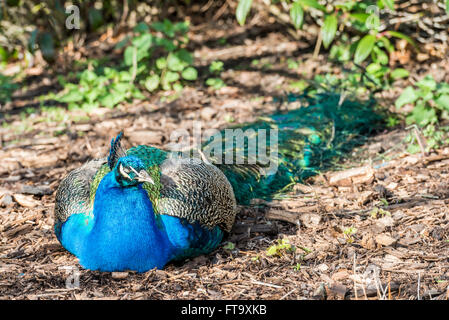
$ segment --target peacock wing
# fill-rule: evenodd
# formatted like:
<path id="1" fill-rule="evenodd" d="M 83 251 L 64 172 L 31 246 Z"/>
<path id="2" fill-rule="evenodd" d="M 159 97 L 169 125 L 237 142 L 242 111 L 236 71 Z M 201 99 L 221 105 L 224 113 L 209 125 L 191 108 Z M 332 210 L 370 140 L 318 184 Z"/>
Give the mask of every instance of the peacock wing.
<path id="1" fill-rule="evenodd" d="M 161 175 L 160 180 L 162 187 L 160 191 L 160 197 L 156 204 L 158 213 L 184 218 L 191 223 L 199 222 L 201 225 L 211 229 L 217 226 L 221 227 L 224 231 L 230 232 L 235 219 L 236 209 L 236 202 L 232 187 L 222 172 L 215 166 L 193 158 L 184 159 L 169 157 L 160 165 Z"/>
<path id="2" fill-rule="evenodd" d="M 96 181 L 97 180 L 102 180 L 98 178 L 101 168 L 105 167 L 107 162 L 107 158 L 95 159 L 88 162 L 82 166 L 70 172 L 61 182 L 57 190 L 55 202 L 55 224 L 59 224 L 65 222 L 72 214 L 88 212 L 92 206 L 91 190 Z"/>

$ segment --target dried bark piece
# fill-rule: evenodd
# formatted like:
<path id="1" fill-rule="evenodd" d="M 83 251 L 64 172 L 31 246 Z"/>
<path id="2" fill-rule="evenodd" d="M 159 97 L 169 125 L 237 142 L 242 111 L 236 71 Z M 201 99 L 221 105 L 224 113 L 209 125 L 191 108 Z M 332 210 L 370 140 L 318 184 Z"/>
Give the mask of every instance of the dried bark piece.
<path id="1" fill-rule="evenodd" d="M 334 186 L 349 187 L 355 184 L 360 184 L 371 183 L 374 179 L 374 169 L 370 166 L 365 166 L 363 167 L 355 168 L 339 172 L 332 174 L 329 178 L 329 184 Z"/>
<path id="2" fill-rule="evenodd" d="M 21 194 L 14 194 L 13 196 L 15 201 L 20 205 L 24 207 L 31 208 L 35 207 L 40 204 L 40 201 L 35 200 L 33 197 L 34 196 L 28 196 Z"/>
<path id="3" fill-rule="evenodd" d="M 53 193 L 53 190 L 48 186 L 36 186 L 24 185 L 22 188 L 21 192 L 24 194 L 38 195 L 40 196 L 45 195 L 49 195 Z"/>
<path id="4" fill-rule="evenodd" d="M 397 240 L 391 237 L 386 234 L 378 234 L 375 239 L 378 244 L 385 246 L 390 246 L 396 243 L 397 241 Z"/>

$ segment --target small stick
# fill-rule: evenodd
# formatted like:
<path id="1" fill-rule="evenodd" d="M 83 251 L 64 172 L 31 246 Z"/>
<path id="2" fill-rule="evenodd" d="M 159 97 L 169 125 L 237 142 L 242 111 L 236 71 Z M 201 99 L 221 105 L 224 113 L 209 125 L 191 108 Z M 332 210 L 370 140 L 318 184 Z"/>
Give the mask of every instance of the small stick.
<path id="1" fill-rule="evenodd" d="M 250 281 L 255 284 L 262 285 L 275 288 L 280 289 L 281 289 L 284 287 L 272 284 L 259 281 L 254 280 Z"/>
<path id="2" fill-rule="evenodd" d="M 321 46 L 322 41 L 322 37 L 321 30 L 318 34 L 318 36 L 316 44 L 313 55 L 312 59 L 315 60 L 317 59 Z"/>
<path id="3" fill-rule="evenodd" d="M 282 300 L 286 298 L 288 296 L 295 291 L 296 291 L 296 288 L 294 288 L 294 289 L 287 293 L 279 299 Z"/>
<path id="4" fill-rule="evenodd" d="M 417 295 L 417 299 L 420 300 L 420 276 L 421 272 L 419 272 L 418 275 L 418 280 Z"/>
<path id="5" fill-rule="evenodd" d="M 353 272 L 354 276 L 353 280 L 354 284 L 354 291 L 356 300 L 358 300 L 358 298 L 357 287 L 355 278 L 356 274 L 356 253 L 354 253 L 353 266 Z"/>

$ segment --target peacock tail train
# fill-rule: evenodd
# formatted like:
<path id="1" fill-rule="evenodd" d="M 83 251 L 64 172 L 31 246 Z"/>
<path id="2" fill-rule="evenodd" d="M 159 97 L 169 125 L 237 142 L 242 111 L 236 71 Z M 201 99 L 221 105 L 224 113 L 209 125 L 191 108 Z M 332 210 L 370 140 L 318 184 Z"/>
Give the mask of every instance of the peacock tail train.
<path id="1" fill-rule="evenodd" d="M 249 204 L 250 200 L 257 198 L 268 200 L 283 194 L 294 184 L 318 173 L 332 168 L 355 147 L 365 142 L 367 137 L 380 127 L 382 120 L 382 116 L 374 111 L 375 102 L 373 99 L 363 102 L 359 101 L 345 100 L 338 94 L 320 94 L 314 97 L 302 96 L 290 94 L 286 97 L 288 102 L 299 100 L 308 106 L 286 112 L 281 112 L 266 116 L 253 123 L 235 126 L 234 129 L 240 128 L 244 132 L 251 128 L 257 135 L 258 129 L 278 130 L 276 155 L 271 154 L 270 139 L 266 139 L 267 143 L 266 148 L 269 159 L 276 163 L 277 169 L 274 174 L 261 174 L 258 168 L 264 166 L 257 163 L 253 165 L 222 164 L 227 152 L 232 152 L 235 160 L 236 138 L 231 148 L 226 148 L 226 138 L 222 143 L 223 155 L 222 159 L 212 159 L 219 162 L 210 161 L 220 168 L 233 187 L 237 203 L 242 204 Z M 248 138 L 244 146 L 245 161 L 248 162 Z M 212 149 L 213 141 L 208 141 L 203 146 L 203 150 Z"/>

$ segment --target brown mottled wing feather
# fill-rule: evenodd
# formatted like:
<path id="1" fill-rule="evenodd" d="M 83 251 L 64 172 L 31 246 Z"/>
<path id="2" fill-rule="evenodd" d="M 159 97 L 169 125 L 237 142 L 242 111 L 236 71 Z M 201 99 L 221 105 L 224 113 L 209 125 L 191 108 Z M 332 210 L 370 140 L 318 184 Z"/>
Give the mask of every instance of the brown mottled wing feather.
<path id="1" fill-rule="evenodd" d="M 211 228 L 217 225 L 227 232 L 231 230 L 235 219 L 236 209 L 236 202 L 233 190 L 227 179 L 221 171 L 213 165 L 205 163 L 197 159 L 183 159 L 169 158 L 161 164 L 161 181 L 162 185 L 161 196 L 157 203 L 159 213 L 185 218 L 190 222 L 198 221 L 204 226 Z"/>
<path id="2" fill-rule="evenodd" d="M 83 213 L 90 210 L 90 186 L 97 172 L 103 164 L 107 163 L 107 158 L 102 158 L 89 161 L 81 167 L 70 172 L 61 182 L 56 193 L 55 210 L 55 222 L 65 222 L 69 216 L 75 213 Z"/>

